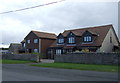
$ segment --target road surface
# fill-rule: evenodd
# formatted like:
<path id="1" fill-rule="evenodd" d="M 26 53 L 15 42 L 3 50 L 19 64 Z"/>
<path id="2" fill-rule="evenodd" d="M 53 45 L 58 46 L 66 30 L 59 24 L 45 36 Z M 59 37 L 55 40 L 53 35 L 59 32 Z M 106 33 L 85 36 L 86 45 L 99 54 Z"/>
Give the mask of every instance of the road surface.
<path id="1" fill-rule="evenodd" d="M 117 73 L 109 72 L 104 72 L 88 71 L 75 70 L 69 69 L 61 69 L 51 68 L 47 68 L 39 67 L 29 66 L 29 64 L 3 64 L 2 67 L 2 80 L 5 81 L 117 81 L 118 79 L 118 75 Z"/>

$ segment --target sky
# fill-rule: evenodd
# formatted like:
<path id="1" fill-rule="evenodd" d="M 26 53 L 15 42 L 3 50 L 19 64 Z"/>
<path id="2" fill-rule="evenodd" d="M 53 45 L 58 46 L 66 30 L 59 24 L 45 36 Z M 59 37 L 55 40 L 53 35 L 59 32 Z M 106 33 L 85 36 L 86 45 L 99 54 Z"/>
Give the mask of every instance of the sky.
<path id="1" fill-rule="evenodd" d="M 12 12 L 10 13 L 0 14 L 0 47 L 7 47 L 11 44 L 9 43 L 20 43 L 28 33 L 32 30 L 47 32 L 54 33 L 57 35 L 65 30 L 81 28 L 98 26 L 110 24 L 113 24 L 115 30 L 118 36 L 118 0 L 75 0 L 64 0 L 64 1 L 57 3 L 49 5 L 39 7 L 22 11 Z M 57 1 L 61 1 L 59 0 L 0 0 L 0 13 L 8 11 L 10 11 L 25 8 L 35 6 L 52 2 Z"/>

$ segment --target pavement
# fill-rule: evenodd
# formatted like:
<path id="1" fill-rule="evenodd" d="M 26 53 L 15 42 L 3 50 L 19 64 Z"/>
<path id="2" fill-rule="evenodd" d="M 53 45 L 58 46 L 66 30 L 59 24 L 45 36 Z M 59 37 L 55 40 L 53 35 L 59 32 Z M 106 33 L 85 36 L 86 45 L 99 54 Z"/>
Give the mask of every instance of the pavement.
<path id="1" fill-rule="evenodd" d="M 54 63 L 54 60 L 50 59 L 41 59 L 41 61 L 40 59 L 41 63 Z"/>
<path id="2" fill-rule="evenodd" d="M 70 69 L 50 68 L 38 67 L 30 66 L 30 64 L 3 64 L 2 67 L 2 80 L 5 81 L 118 81 L 118 73 L 108 72 L 104 72 L 90 71 L 86 71 L 76 70 Z M 43 61 L 43 63 L 47 63 L 49 61 L 45 60 L 47 61 Z"/>

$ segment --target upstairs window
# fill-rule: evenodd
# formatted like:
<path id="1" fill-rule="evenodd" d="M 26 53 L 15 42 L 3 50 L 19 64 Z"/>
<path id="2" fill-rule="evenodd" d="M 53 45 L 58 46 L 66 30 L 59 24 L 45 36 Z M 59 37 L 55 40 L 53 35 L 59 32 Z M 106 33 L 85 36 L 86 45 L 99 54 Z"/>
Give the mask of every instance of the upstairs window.
<path id="1" fill-rule="evenodd" d="M 64 44 L 64 36 L 60 33 L 57 37 L 57 43 L 60 44 Z"/>
<path id="2" fill-rule="evenodd" d="M 30 40 L 27 40 L 28 45 L 30 42 Z"/>
<path id="3" fill-rule="evenodd" d="M 69 37 L 68 39 L 68 43 L 71 44 L 75 43 L 75 37 Z"/>
<path id="4" fill-rule="evenodd" d="M 72 32 L 70 32 L 67 36 L 67 43 L 70 44 L 75 44 L 76 42 L 76 35 Z"/>
<path id="5" fill-rule="evenodd" d="M 64 39 L 63 38 L 59 38 L 58 41 L 59 44 L 63 44 L 64 43 Z"/>
<path id="6" fill-rule="evenodd" d="M 112 37 L 110 37 L 110 43 L 112 43 Z"/>
<path id="7" fill-rule="evenodd" d="M 38 39 L 34 39 L 34 43 L 38 43 Z"/>
<path id="8" fill-rule="evenodd" d="M 92 37 L 90 36 L 84 36 L 84 42 L 92 42 Z"/>

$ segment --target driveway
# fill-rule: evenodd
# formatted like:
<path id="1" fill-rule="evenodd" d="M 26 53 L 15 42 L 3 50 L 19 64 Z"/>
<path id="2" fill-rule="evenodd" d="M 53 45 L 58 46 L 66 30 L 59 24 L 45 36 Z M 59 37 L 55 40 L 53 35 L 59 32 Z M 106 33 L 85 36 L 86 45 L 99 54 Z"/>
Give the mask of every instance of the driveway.
<path id="1" fill-rule="evenodd" d="M 47 68 L 39 67 L 29 66 L 29 64 L 3 64 L 2 67 L 2 80 L 5 81 L 117 81 L 118 79 L 118 74 L 116 73 L 108 72 L 104 72 L 88 71 L 75 70 L 67 69 L 61 69 L 51 68 Z"/>
<path id="2" fill-rule="evenodd" d="M 41 59 L 41 61 L 40 59 L 41 63 L 54 63 L 54 60 L 52 59 Z"/>

